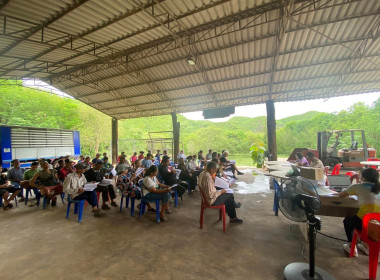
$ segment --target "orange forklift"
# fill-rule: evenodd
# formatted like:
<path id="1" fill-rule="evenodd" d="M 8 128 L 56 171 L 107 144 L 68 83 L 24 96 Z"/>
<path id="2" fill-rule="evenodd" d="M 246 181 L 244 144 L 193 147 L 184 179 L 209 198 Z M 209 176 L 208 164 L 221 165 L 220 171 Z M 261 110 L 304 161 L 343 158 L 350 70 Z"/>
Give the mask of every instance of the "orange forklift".
<path id="1" fill-rule="evenodd" d="M 317 137 L 317 150 L 305 148 L 295 148 L 290 156 L 287 160 L 296 160 L 295 156 L 298 151 L 305 155 L 309 151 L 313 152 L 323 163 L 326 166 L 334 167 L 336 164 L 341 163 L 345 167 L 361 167 L 360 162 L 368 159 L 369 158 L 376 158 L 376 150 L 373 148 L 369 148 L 366 139 L 364 130 L 356 129 L 347 129 L 343 130 L 335 130 L 318 132 Z"/>

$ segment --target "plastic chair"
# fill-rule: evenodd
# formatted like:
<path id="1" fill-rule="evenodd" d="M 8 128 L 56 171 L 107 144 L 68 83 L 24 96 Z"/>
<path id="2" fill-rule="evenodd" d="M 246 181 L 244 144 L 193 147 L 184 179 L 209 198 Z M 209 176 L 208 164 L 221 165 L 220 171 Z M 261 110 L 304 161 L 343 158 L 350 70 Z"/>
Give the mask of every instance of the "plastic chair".
<path id="1" fill-rule="evenodd" d="M 273 178 L 272 177 L 275 192 L 274 195 L 273 211 L 275 212 L 275 216 L 278 216 L 279 202 L 279 194 L 280 186 L 278 182 Z"/>
<path id="2" fill-rule="evenodd" d="M 83 212 L 84 204 L 86 200 L 72 200 L 70 196 L 68 196 L 68 203 L 66 217 L 68 219 L 70 211 L 70 207 L 73 202 L 75 204 L 74 213 L 74 214 L 78 214 L 78 222 L 82 222 Z M 79 214 L 78 212 L 79 209 Z"/>
<path id="3" fill-rule="evenodd" d="M 359 174 L 357 174 L 357 173 L 353 171 L 348 171 L 350 172 L 347 172 L 344 174 L 350 176 L 351 185 L 352 184 L 354 179 L 356 180 L 356 183 L 359 183 Z"/>
<path id="4" fill-rule="evenodd" d="M 215 206 L 209 205 L 209 204 L 205 198 L 205 197 L 201 188 L 199 188 L 200 190 L 202 202 L 201 202 L 200 221 L 200 226 L 201 230 L 203 228 L 204 212 L 204 211 L 206 208 L 219 209 L 219 220 L 222 220 L 223 218 L 223 232 L 226 232 L 226 215 L 225 206 L 224 204 Z"/>
<path id="5" fill-rule="evenodd" d="M 339 164 L 336 164 L 331 174 L 332 175 L 339 175 L 342 164 L 341 163 L 337 163 Z"/>
<path id="6" fill-rule="evenodd" d="M 351 245 L 350 257 L 353 257 L 354 253 L 354 250 L 356 246 L 357 239 L 358 237 L 369 245 L 369 280 L 376 279 L 377 268 L 378 264 L 378 259 L 380 247 L 380 241 L 376 242 L 368 238 L 368 225 L 369 221 L 373 219 L 379 221 L 380 221 L 380 213 L 369 213 L 365 215 L 364 215 L 363 219 L 362 228 L 361 232 L 355 229 L 354 232 L 353 239 Z M 356 244 L 353 247 L 352 244 Z"/>
<path id="7" fill-rule="evenodd" d="M 144 213 L 145 213 L 146 203 L 150 201 L 146 201 L 145 197 L 144 196 L 141 200 L 141 203 L 139 213 L 139 220 Z M 160 200 L 155 200 L 156 206 L 156 222 L 159 223 L 160 223 Z"/>
<path id="8" fill-rule="evenodd" d="M 123 193 L 121 194 L 120 211 L 121 212 L 122 212 L 123 204 L 124 197 L 126 199 L 125 202 L 125 208 L 128 208 L 129 204 L 129 200 L 131 200 L 131 216 L 134 216 L 135 200 L 135 198 L 131 198 L 126 196 L 125 197 Z"/>

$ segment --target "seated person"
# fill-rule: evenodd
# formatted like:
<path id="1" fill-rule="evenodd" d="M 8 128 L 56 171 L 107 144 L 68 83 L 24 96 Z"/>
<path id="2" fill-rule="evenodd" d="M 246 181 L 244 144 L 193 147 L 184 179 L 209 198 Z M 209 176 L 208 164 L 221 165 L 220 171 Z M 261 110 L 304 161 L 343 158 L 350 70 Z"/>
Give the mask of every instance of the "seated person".
<path id="1" fill-rule="evenodd" d="M 161 155 L 160 150 L 157 150 L 157 155 L 156 153 L 155 157 L 159 162 L 161 159 L 162 153 Z"/>
<path id="2" fill-rule="evenodd" d="M 181 159 L 185 160 L 186 159 L 186 155 L 185 155 L 183 150 L 180 150 L 179 154 L 177 155 L 177 159 L 183 158 Z"/>
<path id="3" fill-rule="evenodd" d="M 111 172 L 114 167 L 112 164 L 108 162 L 109 158 L 107 156 L 103 158 L 103 162 L 102 171 L 107 175 L 111 175 Z"/>
<path id="4" fill-rule="evenodd" d="M 95 158 L 93 158 L 91 162 L 92 164 L 92 166 L 96 164 L 100 159 L 101 155 L 100 153 L 97 153 Z"/>
<path id="5" fill-rule="evenodd" d="M 104 151 L 102 160 L 103 162 L 105 158 L 108 158 L 108 156 L 106 152 L 105 153 Z"/>
<path id="6" fill-rule="evenodd" d="M 169 186 L 162 184 L 158 181 L 156 177 L 158 173 L 158 168 L 153 164 L 147 171 L 143 183 L 143 194 L 146 201 L 153 202 L 156 200 L 160 200 L 162 201 L 161 205 L 160 216 L 161 221 L 165 222 L 169 219 L 165 215 L 169 200 L 170 196 L 170 191 Z"/>
<path id="7" fill-rule="evenodd" d="M 50 200 L 52 201 L 51 205 L 56 207 L 56 200 L 57 200 L 56 196 L 63 193 L 63 188 L 59 181 L 57 173 L 55 169 L 49 169 L 49 163 L 45 161 L 41 164 L 43 169 L 35 174 L 29 183 L 33 187 L 39 189 L 42 195 L 47 197 L 48 201 L 47 204 L 50 204 Z"/>
<path id="8" fill-rule="evenodd" d="M 117 188 L 122 192 L 125 197 L 140 199 L 141 199 L 141 189 L 134 182 L 135 177 L 134 173 L 133 175 L 130 174 L 128 169 L 124 171 L 122 171 L 118 174 L 117 183 Z M 155 211 L 156 210 L 152 211 L 155 212 Z"/>
<path id="9" fill-rule="evenodd" d="M 58 166 L 57 165 L 54 169 L 59 173 L 60 169 L 64 167 L 65 165 L 65 163 L 63 159 L 59 159 L 57 162 Z"/>
<path id="10" fill-rule="evenodd" d="M 204 158 L 203 153 L 203 152 L 201 149 L 198 153 L 198 159 L 200 162 L 201 168 L 203 165 L 204 164 L 208 161 Z"/>
<path id="11" fill-rule="evenodd" d="M 144 160 L 143 159 L 141 163 L 143 167 L 147 169 L 151 167 L 150 166 L 154 165 L 153 164 L 152 159 L 152 154 L 148 153 L 145 159 Z"/>
<path id="12" fill-rule="evenodd" d="M 234 195 L 231 193 L 226 193 L 225 189 L 220 190 L 216 190 L 213 177 L 217 171 L 217 166 L 215 162 L 211 161 L 208 164 L 205 171 L 200 174 L 199 179 L 199 187 L 204 197 L 210 205 L 214 206 L 224 204 L 228 215 L 230 218 L 230 223 L 237 223 L 239 224 L 243 222 L 243 220 L 238 218 L 236 214 L 236 208 L 240 208 L 241 204 L 234 201 Z"/>
<path id="13" fill-rule="evenodd" d="M 179 158 L 178 161 L 178 169 L 182 170 L 179 176 L 179 179 L 183 181 L 189 181 L 191 190 L 195 190 L 195 188 L 197 184 L 197 178 L 196 174 L 189 171 L 186 166 L 183 158 Z"/>
<path id="14" fill-rule="evenodd" d="M 14 206 L 10 203 L 21 191 L 21 189 L 13 186 L 9 184 L 9 182 L 6 177 L 1 175 L 2 170 L 2 166 L 0 164 L 0 199 L 3 199 L 3 202 L 2 206 L 4 211 L 6 211 Z M 11 197 L 8 193 L 12 193 Z"/>
<path id="15" fill-rule="evenodd" d="M 346 190 L 341 192 L 337 195 L 342 198 L 346 197 L 350 195 L 357 195 L 360 207 L 358 213 L 355 215 L 346 217 L 343 222 L 346 235 L 349 242 L 352 242 L 353 235 L 354 229 L 361 230 L 362 228 L 362 220 L 364 215 L 370 213 L 380 213 L 380 198 L 379 191 L 380 193 L 379 172 L 375 169 L 371 168 L 367 168 L 361 171 L 361 179 L 362 183 L 350 185 Z M 368 245 L 364 242 L 360 243 L 362 244 L 357 244 L 357 248 L 358 248 L 366 254 L 369 255 Z M 344 244 L 343 247 L 346 252 L 350 253 L 350 244 Z M 359 256 L 355 247 L 355 257 Z"/>
<path id="16" fill-rule="evenodd" d="M 320 160 L 316 157 L 315 157 L 314 153 L 310 152 L 307 152 L 306 156 L 308 160 L 309 164 L 310 167 L 317 168 L 324 168 L 324 166 L 321 160 Z"/>
<path id="17" fill-rule="evenodd" d="M 242 175 L 245 173 L 240 172 L 237 168 L 236 164 L 232 162 L 231 163 L 228 159 L 229 152 L 224 150 L 223 155 L 220 159 L 221 166 L 222 164 L 226 170 L 230 169 L 232 171 L 234 179 L 235 177 L 236 179 L 235 174 L 235 170 L 237 173 L 237 175 Z"/>
<path id="18" fill-rule="evenodd" d="M 176 179 L 176 173 L 175 168 L 171 168 L 170 165 L 170 158 L 167 156 L 163 156 L 161 164 L 160 164 L 158 169 L 161 176 L 165 183 L 166 184 L 170 186 L 175 185 L 173 184 L 177 184 L 179 185 L 173 188 L 174 189 L 178 190 L 177 191 L 178 196 L 181 196 L 186 192 L 187 188 L 187 184 L 181 182 Z"/>
<path id="19" fill-rule="evenodd" d="M 65 159 L 64 162 L 65 163 L 64 167 L 59 170 L 58 174 L 58 178 L 59 178 L 62 183 L 68 175 L 69 174 L 74 172 L 73 167 L 72 169 L 73 163 L 74 162 L 69 159 Z"/>
<path id="20" fill-rule="evenodd" d="M 24 173 L 23 177 L 23 181 L 20 182 L 20 185 L 22 185 L 24 189 L 25 188 L 28 190 L 27 188 L 32 189 L 38 201 L 38 198 L 39 200 L 41 194 L 40 193 L 38 189 L 36 188 L 31 187 L 29 183 L 30 181 L 37 172 L 39 172 L 38 169 L 39 163 L 35 161 L 31 163 L 31 168 Z M 36 203 L 30 203 L 29 206 L 31 207 L 36 205 Z M 26 184 L 27 186 L 27 187 L 25 186 Z"/>
<path id="21" fill-rule="evenodd" d="M 106 185 L 104 185 L 98 184 L 98 187 L 94 190 L 97 192 L 101 192 L 102 194 L 102 207 L 100 207 L 104 210 L 108 210 L 111 209 L 106 203 L 109 199 L 110 196 L 111 200 L 111 205 L 115 207 L 119 206 L 113 201 L 116 197 L 114 189 L 112 184 Z M 94 167 L 84 172 L 84 175 L 87 181 L 87 182 L 100 183 L 103 179 L 105 174 L 102 169 L 103 163 L 100 159 L 99 161 L 94 164 Z"/>
<path id="22" fill-rule="evenodd" d="M 121 156 L 119 160 L 120 160 L 118 164 L 116 165 L 115 169 L 118 174 L 119 172 L 127 170 L 130 166 L 125 156 Z"/>
<path id="23" fill-rule="evenodd" d="M 83 155 L 80 155 L 77 163 L 83 163 L 85 159 Z"/>
<path id="24" fill-rule="evenodd" d="M 131 164 L 133 164 L 137 159 L 137 154 L 138 153 L 134 152 L 130 159 Z"/>
<path id="25" fill-rule="evenodd" d="M 105 215 L 101 211 L 97 206 L 97 196 L 95 190 L 91 191 L 84 191 L 84 186 L 87 182 L 85 176 L 82 174 L 86 171 L 87 166 L 82 163 L 79 163 L 74 166 L 75 172 L 69 174 L 66 178 L 63 184 L 64 186 L 64 190 L 66 194 L 70 195 L 72 200 L 85 200 L 91 205 L 93 209 L 92 211 L 95 217 L 100 217 Z"/>
<path id="26" fill-rule="evenodd" d="M 309 166 L 309 162 L 307 160 L 302 154 L 303 153 L 297 152 L 296 155 L 296 165 L 301 166 Z"/>
<path id="27" fill-rule="evenodd" d="M 92 166 L 91 158 L 90 156 L 86 156 L 83 162 L 82 163 L 86 166 L 86 170 L 90 169 Z"/>
<path id="28" fill-rule="evenodd" d="M 206 160 L 208 161 L 212 160 L 213 156 L 213 154 L 212 149 L 209 149 L 209 153 L 207 154 L 206 155 Z"/>
<path id="29" fill-rule="evenodd" d="M 23 202 L 25 199 L 23 193 L 23 189 L 21 185 L 20 187 L 20 183 L 23 179 L 23 174 L 25 173 L 25 169 L 20 167 L 20 162 L 18 159 L 14 159 L 12 162 L 13 167 L 10 168 L 7 173 L 7 179 L 13 187 L 17 188 L 21 191 L 19 192 L 18 193 L 18 197 L 20 197 L 19 202 Z"/>
<path id="30" fill-rule="evenodd" d="M 140 151 L 139 154 L 138 158 L 139 160 L 143 160 L 144 158 L 144 151 Z"/>

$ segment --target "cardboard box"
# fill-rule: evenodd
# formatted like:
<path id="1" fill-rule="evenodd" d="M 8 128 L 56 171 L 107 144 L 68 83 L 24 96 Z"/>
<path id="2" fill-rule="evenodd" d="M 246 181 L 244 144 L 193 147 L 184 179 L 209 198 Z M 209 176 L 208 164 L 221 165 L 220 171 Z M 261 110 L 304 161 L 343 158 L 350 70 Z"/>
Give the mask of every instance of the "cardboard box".
<path id="1" fill-rule="evenodd" d="M 324 180 L 324 169 L 320 168 L 304 167 L 300 167 L 300 176 L 306 178 L 306 179 L 317 180 Z"/>

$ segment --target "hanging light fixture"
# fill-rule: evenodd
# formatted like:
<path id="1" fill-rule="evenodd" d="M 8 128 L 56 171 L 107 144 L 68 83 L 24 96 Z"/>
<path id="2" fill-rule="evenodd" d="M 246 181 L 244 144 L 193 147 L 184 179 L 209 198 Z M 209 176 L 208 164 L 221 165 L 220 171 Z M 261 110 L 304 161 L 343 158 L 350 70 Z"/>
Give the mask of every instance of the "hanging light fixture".
<path id="1" fill-rule="evenodd" d="M 195 62 L 193 58 L 192 57 L 188 57 L 186 60 L 188 64 L 192 66 L 195 65 Z"/>

